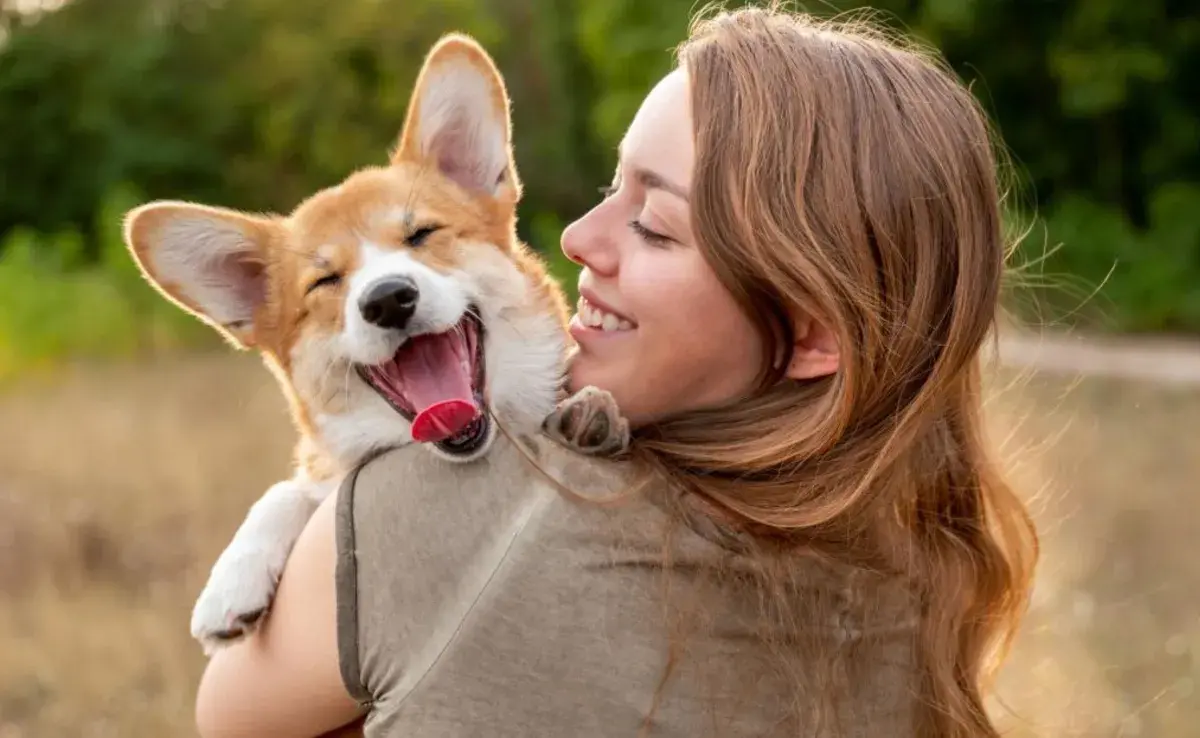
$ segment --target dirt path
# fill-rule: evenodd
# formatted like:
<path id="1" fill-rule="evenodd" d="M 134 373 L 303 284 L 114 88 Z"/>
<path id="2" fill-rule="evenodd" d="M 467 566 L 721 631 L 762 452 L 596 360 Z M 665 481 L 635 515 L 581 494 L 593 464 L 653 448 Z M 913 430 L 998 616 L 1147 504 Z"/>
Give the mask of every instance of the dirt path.
<path id="1" fill-rule="evenodd" d="M 1007 366 L 1033 369 L 1061 374 L 1077 374 L 1137 380 L 1176 385 L 1200 385 L 1200 342 L 1177 338 L 1113 338 L 1049 333 L 1037 335 L 1005 331 L 1001 336 L 999 353 L 1001 362 Z"/>
<path id="2" fill-rule="evenodd" d="M 0 610 L 0 738 L 105 735 L 139 738 L 192 735 L 192 706 L 202 657 L 185 628 L 194 597 L 216 557 L 260 490 L 286 472 L 292 434 L 279 393 L 259 362 L 251 356 L 218 352 L 126 366 L 88 367 L 55 384 L 0 397 L 0 563 Z M 1006 334 L 1000 342 L 998 386 L 1014 387 L 989 409 L 989 436 L 998 439 L 1037 518 L 1044 549 L 1032 606 L 1011 661 L 1002 674 L 1000 696 L 1017 714 L 993 705 L 1012 738 L 1185 738 L 1200 722 L 1200 561 L 1195 547 L 1200 468 L 1200 342 Z M 1007 381 L 1027 367 L 1031 381 Z"/>

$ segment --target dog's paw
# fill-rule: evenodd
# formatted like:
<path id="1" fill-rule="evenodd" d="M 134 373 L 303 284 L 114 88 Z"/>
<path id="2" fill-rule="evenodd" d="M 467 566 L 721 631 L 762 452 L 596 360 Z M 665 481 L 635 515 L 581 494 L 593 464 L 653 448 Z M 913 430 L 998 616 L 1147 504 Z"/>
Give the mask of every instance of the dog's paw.
<path id="1" fill-rule="evenodd" d="M 191 625 L 191 635 L 200 642 L 206 655 L 210 655 L 222 647 L 240 640 L 254 631 L 265 615 L 272 600 L 282 568 L 267 551 L 251 550 L 239 554 L 232 553 L 219 559 L 193 610 Z"/>
<path id="2" fill-rule="evenodd" d="M 611 457 L 627 451 L 630 441 L 629 423 L 622 416 L 615 400 L 608 392 L 588 386 L 561 402 L 543 423 L 543 432 L 555 442 L 575 452 L 590 456 Z"/>

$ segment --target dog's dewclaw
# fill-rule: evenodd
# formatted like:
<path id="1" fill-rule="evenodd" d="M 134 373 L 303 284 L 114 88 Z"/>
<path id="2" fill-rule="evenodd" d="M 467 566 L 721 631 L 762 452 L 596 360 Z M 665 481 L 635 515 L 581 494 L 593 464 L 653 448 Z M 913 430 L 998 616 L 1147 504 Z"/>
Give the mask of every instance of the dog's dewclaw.
<path id="1" fill-rule="evenodd" d="M 615 456 L 627 451 L 630 440 L 629 424 L 622 416 L 615 400 L 608 392 L 589 386 L 561 402 L 543 423 L 543 432 L 557 443 L 578 453 L 591 456 Z"/>

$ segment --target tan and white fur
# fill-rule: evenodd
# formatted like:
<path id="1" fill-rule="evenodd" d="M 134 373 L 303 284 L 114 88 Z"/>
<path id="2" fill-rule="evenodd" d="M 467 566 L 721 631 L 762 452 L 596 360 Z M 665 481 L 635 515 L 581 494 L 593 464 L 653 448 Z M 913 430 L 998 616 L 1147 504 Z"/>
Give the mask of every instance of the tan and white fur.
<path id="1" fill-rule="evenodd" d="M 629 432 L 608 395 L 590 389 L 558 406 L 566 354 L 565 307 L 559 290 L 514 232 L 520 185 L 511 152 L 509 102 L 503 81 L 487 53 L 468 37 L 452 33 L 433 46 L 418 78 L 400 141 L 387 166 L 367 167 L 304 201 L 289 215 L 260 215 L 178 201 L 157 201 L 132 210 L 126 218 L 126 242 L 147 279 L 169 299 L 212 325 L 237 347 L 258 350 L 284 390 L 300 435 L 294 476 L 271 487 L 254 505 L 215 565 L 193 611 L 191 631 L 208 652 L 251 631 L 268 607 L 289 551 L 317 505 L 338 486 L 345 473 L 373 452 L 412 443 L 412 423 L 366 381 L 361 369 L 389 361 L 412 337 L 458 330 L 471 318 L 480 323 L 487 429 L 471 439 L 466 452 L 425 444 L 448 461 L 446 473 L 489 452 L 499 424 L 516 437 L 541 430 L 568 446 L 592 454 L 622 449 Z M 365 303 L 387 281 L 404 280 L 414 294 L 402 325 L 369 320 Z"/>

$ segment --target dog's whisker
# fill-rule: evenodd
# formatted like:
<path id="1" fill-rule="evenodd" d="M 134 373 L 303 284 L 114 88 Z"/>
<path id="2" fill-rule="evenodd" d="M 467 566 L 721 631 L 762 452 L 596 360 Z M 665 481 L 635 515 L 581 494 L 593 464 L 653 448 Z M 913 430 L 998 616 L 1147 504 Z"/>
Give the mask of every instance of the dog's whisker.
<path id="1" fill-rule="evenodd" d="M 315 254 L 283 244 L 279 244 L 275 247 L 281 250 L 293 254 L 315 265 L 319 265 L 324 260 L 319 256 Z"/>
<path id="2" fill-rule="evenodd" d="M 411 226 L 412 212 L 412 204 L 416 197 L 418 186 L 421 182 L 421 180 L 428 169 L 429 165 L 423 162 L 418 169 L 417 173 L 410 188 L 408 197 L 406 201 L 404 209 L 406 213 L 406 227 Z"/>
<path id="3" fill-rule="evenodd" d="M 510 319 L 497 314 L 493 322 L 501 323 L 512 329 L 519 339 L 524 340 L 530 340 L 528 334 L 523 333 L 522 329 L 518 323 Z"/>
<path id="4" fill-rule="evenodd" d="M 346 362 L 343 378 L 343 383 L 344 401 L 348 404 L 350 400 L 351 384 L 353 368 L 350 362 Z"/>
<path id="5" fill-rule="evenodd" d="M 472 317 L 482 323 L 483 319 L 477 307 L 471 306 L 466 309 L 466 314 Z"/>
<path id="6" fill-rule="evenodd" d="M 319 396 L 332 398 L 334 393 L 329 391 L 331 382 L 333 378 L 333 364 L 329 364 L 322 372 L 317 381 Z"/>

